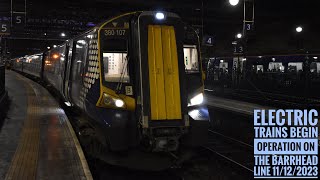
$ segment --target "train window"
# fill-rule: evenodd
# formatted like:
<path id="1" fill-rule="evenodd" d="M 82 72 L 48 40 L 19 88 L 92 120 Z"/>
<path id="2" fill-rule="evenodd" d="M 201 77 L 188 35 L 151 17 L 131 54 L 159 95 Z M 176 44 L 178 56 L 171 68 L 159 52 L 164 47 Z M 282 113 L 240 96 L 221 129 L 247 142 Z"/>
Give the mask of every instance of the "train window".
<path id="1" fill-rule="evenodd" d="M 282 62 L 270 62 L 269 65 L 268 70 L 271 71 L 279 71 L 283 72 L 284 70 L 284 65 L 283 67 Z"/>
<path id="2" fill-rule="evenodd" d="M 198 54 L 197 50 L 197 46 L 195 45 L 184 45 L 184 61 L 186 72 L 199 72 Z"/>
<path id="3" fill-rule="evenodd" d="M 288 71 L 291 72 L 298 72 L 303 70 L 303 63 L 301 62 L 289 62 L 288 65 Z"/>
<path id="4" fill-rule="evenodd" d="M 315 73 L 320 73 L 320 63 L 318 62 L 312 62 L 310 65 L 310 72 Z"/>
<path id="5" fill-rule="evenodd" d="M 264 65 L 257 65 L 256 68 L 256 72 L 263 72 L 264 71 L 263 66 Z"/>
<path id="6" fill-rule="evenodd" d="M 105 43 L 104 47 L 103 48 L 103 63 L 104 77 L 105 81 L 110 82 L 119 82 L 120 80 L 127 83 L 131 80 L 130 79 L 128 71 L 127 47 L 127 40 L 125 39 L 108 39 Z"/>

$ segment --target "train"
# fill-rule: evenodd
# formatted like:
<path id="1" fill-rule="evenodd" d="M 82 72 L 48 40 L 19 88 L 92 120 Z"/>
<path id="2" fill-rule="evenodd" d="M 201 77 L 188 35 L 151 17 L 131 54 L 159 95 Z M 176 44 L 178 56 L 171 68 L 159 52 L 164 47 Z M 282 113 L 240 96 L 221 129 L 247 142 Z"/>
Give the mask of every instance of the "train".
<path id="1" fill-rule="evenodd" d="M 210 119 L 204 96 L 204 74 L 202 69 L 199 37 L 193 27 L 186 24 L 177 14 L 170 12 L 148 11 L 141 11 L 127 13 L 110 18 L 78 36 L 67 40 L 63 43 L 47 51 L 12 59 L 12 69 L 33 76 L 51 86 L 61 97 L 65 105 L 81 115 L 78 130 L 79 138 L 82 146 L 86 148 L 91 156 L 102 160 L 113 165 L 145 169 L 164 169 L 186 160 L 192 150 L 207 143 L 207 131 Z"/>
<path id="2" fill-rule="evenodd" d="M 206 63 L 204 63 L 206 67 L 206 89 L 217 95 L 235 98 L 239 98 L 243 96 L 247 98 L 255 96 L 254 99 L 259 97 L 268 101 L 270 100 L 293 101 L 298 104 L 303 103 L 308 104 L 312 107 L 319 103 L 318 92 L 320 88 L 320 64 L 319 60 L 320 54 L 314 54 L 307 53 L 303 54 L 266 55 L 254 56 L 245 56 L 241 55 L 232 57 L 218 57 L 207 59 Z M 290 104 L 291 108 L 294 105 Z"/>

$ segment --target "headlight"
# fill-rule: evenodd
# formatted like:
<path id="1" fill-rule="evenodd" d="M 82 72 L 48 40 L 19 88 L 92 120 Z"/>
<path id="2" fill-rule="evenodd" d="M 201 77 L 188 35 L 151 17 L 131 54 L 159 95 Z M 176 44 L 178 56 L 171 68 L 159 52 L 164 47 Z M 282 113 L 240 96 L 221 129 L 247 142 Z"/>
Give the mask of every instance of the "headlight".
<path id="1" fill-rule="evenodd" d="M 113 106 L 120 107 L 118 108 L 124 107 L 125 104 L 123 100 L 113 97 L 105 93 L 104 94 L 104 104 L 109 106 Z"/>
<path id="2" fill-rule="evenodd" d="M 115 101 L 115 105 L 118 107 L 123 107 L 124 105 L 124 104 L 123 100 L 118 99 L 118 100 Z"/>
<path id="3" fill-rule="evenodd" d="M 197 95 L 190 99 L 190 104 L 189 102 L 188 106 L 192 106 L 202 104 L 203 102 L 204 96 L 203 98 L 203 93 L 201 93 Z"/>
<path id="4" fill-rule="evenodd" d="M 158 20 L 162 20 L 166 18 L 165 17 L 164 13 L 160 12 L 158 12 L 155 14 L 155 18 Z"/>

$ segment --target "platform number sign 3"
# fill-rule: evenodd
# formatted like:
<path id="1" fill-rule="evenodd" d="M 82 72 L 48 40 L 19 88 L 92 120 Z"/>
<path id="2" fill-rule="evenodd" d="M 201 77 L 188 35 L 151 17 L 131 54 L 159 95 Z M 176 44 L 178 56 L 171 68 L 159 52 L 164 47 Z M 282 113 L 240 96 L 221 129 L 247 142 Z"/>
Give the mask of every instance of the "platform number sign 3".
<path id="1" fill-rule="evenodd" d="M 245 25 L 245 30 L 248 31 L 253 31 L 253 27 L 254 29 L 253 24 L 252 22 L 246 22 Z"/>
<path id="2" fill-rule="evenodd" d="M 243 53 L 244 49 L 242 45 L 238 45 L 234 46 L 234 53 Z"/>
<path id="3" fill-rule="evenodd" d="M 0 35 L 10 35 L 10 23 L 6 21 L 0 21 Z"/>
<path id="4" fill-rule="evenodd" d="M 251 30 L 251 24 L 246 24 L 246 30 L 249 31 Z"/>

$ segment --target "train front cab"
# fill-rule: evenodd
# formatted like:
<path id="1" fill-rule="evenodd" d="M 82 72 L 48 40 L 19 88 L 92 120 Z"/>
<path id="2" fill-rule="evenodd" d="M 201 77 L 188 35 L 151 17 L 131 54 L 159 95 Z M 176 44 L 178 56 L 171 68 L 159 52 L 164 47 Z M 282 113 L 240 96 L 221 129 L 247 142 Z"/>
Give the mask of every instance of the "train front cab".
<path id="1" fill-rule="evenodd" d="M 206 138 L 207 125 L 209 118 L 204 113 L 207 108 L 195 107 L 200 102 L 191 104 L 189 101 L 195 97 L 203 101 L 203 83 L 201 77 L 201 69 L 198 67 L 198 72 L 193 74 L 186 72 L 185 59 L 186 54 L 184 52 L 189 48 L 185 46 L 185 25 L 177 15 L 172 13 L 145 12 L 140 14 L 135 23 L 136 34 L 138 45 L 135 49 L 139 50 L 139 66 L 135 69 L 140 69 L 140 89 L 138 89 L 138 98 L 141 97 L 141 114 L 143 133 L 149 138 L 152 143 L 154 151 L 175 151 L 180 144 L 197 146 L 205 142 Z M 189 116 L 194 114 L 195 110 L 199 108 L 205 111 L 199 111 L 196 116 Z M 195 47 L 199 47 L 197 42 L 195 42 Z M 193 118 L 197 116 L 203 118 Z"/>
<path id="2" fill-rule="evenodd" d="M 194 45 L 184 46 L 184 39 L 185 26 L 181 20 L 176 14 L 170 13 L 144 12 L 138 13 L 128 14 L 110 21 L 101 27 L 99 31 L 100 44 L 101 76 L 101 91 L 99 100 L 97 104 L 98 107 L 111 107 L 105 104 L 113 104 L 113 108 L 118 109 L 118 121 L 113 121 L 113 125 L 114 129 L 109 131 L 110 141 L 117 139 L 109 144 L 116 145 L 110 149 L 121 149 L 131 145 L 140 145 L 149 151 L 160 152 L 177 151 L 180 145 L 199 146 L 206 142 L 207 138 L 207 131 L 209 118 L 207 108 L 201 104 L 203 100 L 203 84 L 200 61 L 195 63 L 198 67 L 197 72 L 190 73 L 186 73 L 184 61 L 184 50 L 188 48 L 195 52 L 198 61 L 200 53 L 196 50 L 200 48 L 197 40 Z M 120 72 L 116 73 L 115 69 L 120 69 Z M 128 118 L 128 122 L 122 119 Z M 114 62 L 116 60 L 122 63 Z"/>

